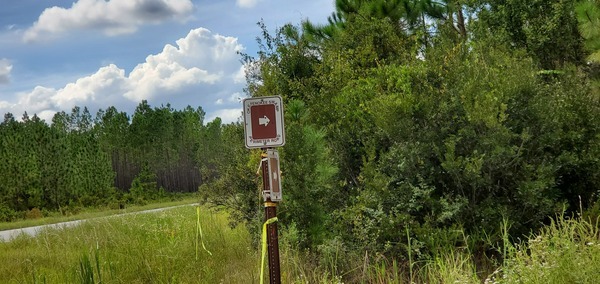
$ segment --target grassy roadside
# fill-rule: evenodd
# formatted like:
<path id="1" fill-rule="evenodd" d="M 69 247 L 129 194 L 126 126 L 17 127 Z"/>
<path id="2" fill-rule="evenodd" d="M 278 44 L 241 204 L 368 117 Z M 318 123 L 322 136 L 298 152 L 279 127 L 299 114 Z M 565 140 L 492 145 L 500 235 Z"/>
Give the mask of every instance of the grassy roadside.
<path id="1" fill-rule="evenodd" d="M 49 229 L 34 237 L 22 236 L 8 243 L 0 243 L 0 277 L 3 283 L 258 283 L 259 250 L 251 241 L 252 237 L 244 226 L 230 227 L 226 210 L 210 210 L 201 205 L 199 216 L 195 206 L 184 206 L 163 211 L 144 214 L 131 214 L 116 218 L 99 218 L 70 229 Z M 496 272 L 484 279 L 478 278 L 477 271 L 471 252 L 447 247 L 425 262 L 413 263 L 380 257 L 360 258 L 345 269 L 337 264 L 345 259 L 341 251 L 333 250 L 331 254 L 318 255 L 296 249 L 283 232 L 280 240 L 281 254 L 282 283 L 488 283 L 538 283 L 542 284 L 575 283 L 597 283 L 600 274 L 600 219 L 558 218 L 539 233 L 518 244 L 505 243 L 505 257 L 503 263 L 499 263 Z M 199 233 L 199 222 L 202 229 L 202 238 Z"/>
<path id="2" fill-rule="evenodd" d="M 285 283 L 375 283 L 382 284 L 395 283 L 402 284 L 421 283 L 444 284 L 450 283 L 473 284 L 552 284 L 575 283 L 596 284 L 600 278 L 600 217 L 595 219 L 590 218 L 558 216 L 553 222 L 545 227 L 538 233 L 516 244 L 508 241 L 509 236 L 505 234 L 504 249 L 504 258 L 502 263 L 498 263 L 494 272 L 489 275 L 479 275 L 473 254 L 467 249 L 459 249 L 452 247 L 443 248 L 428 260 L 413 263 L 380 257 L 358 259 L 350 263 L 348 271 L 339 271 L 337 259 L 328 259 L 326 255 L 317 260 L 283 245 L 284 255 L 282 269 L 292 281 Z M 508 224 L 503 224 L 505 233 Z"/>
<path id="3" fill-rule="evenodd" d="M 79 220 L 89 219 L 108 216 L 137 212 L 147 210 L 183 205 L 190 204 L 198 202 L 198 198 L 192 195 L 186 196 L 183 199 L 174 201 L 167 201 L 147 204 L 142 206 L 136 205 L 130 205 L 123 209 L 112 209 L 103 207 L 95 208 L 85 208 L 77 214 L 64 216 L 57 213 L 50 216 L 36 219 L 27 219 L 11 222 L 4 222 L 0 223 L 0 231 L 14 229 L 43 225 Z"/>
<path id="4" fill-rule="evenodd" d="M 101 218 L 88 221 L 79 226 L 67 229 L 49 229 L 34 237 L 22 236 L 8 243 L 0 243 L 0 278 L 3 283 L 249 283 L 256 282 L 258 269 L 258 254 L 251 244 L 248 230 L 243 226 L 232 228 L 228 225 L 228 217 L 225 212 L 210 210 L 202 207 L 198 216 L 195 206 L 184 206 L 163 211 L 144 214 L 131 214 L 116 218 Z M 202 239 L 198 233 L 198 223 L 201 223 Z"/>

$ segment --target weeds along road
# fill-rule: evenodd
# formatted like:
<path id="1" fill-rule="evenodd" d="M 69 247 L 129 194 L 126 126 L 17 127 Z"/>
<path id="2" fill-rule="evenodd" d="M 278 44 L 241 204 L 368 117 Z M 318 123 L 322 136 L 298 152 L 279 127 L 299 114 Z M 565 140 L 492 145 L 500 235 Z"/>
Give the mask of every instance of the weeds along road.
<path id="1" fill-rule="evenodd" d="M 116 217 L 133 214 L 142 214 L 162 211 L 175 208 L 189 206 L 195 206 L 200 204 L 194 203 L 192 204 L 188 204 L 161 208 L 145 210 L 141 211 L 124 213 L 120 214 L 102 217 L 87 219 L 64 222 L 30 227 L 0 231 L 0 242 L 8 242 L 12 240 L 18 236 L 23 234 L 31 236 L 35 236 L 42 231 L 46 229 L 58 228 L 59 229 L 73 227 L 78 225 L 86 221 L 95 219 Z"/>

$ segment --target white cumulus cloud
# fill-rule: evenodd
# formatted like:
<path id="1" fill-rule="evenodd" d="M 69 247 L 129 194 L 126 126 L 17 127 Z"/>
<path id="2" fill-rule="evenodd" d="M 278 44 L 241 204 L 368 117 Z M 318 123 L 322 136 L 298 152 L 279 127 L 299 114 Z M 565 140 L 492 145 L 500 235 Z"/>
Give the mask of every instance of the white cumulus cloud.
<path id="1" fill-rule="evenodd" d="M 146 24 L 159 23 L 167 20 L 184 18 L 191 14 L 194 8 L 193 3 L 189 0 L 77 0 L 69 9 L 55 6 L 44 10 L 32 27 L 26 30 L 23 37 L 24 41 L 34 41 L 49 37 L 58 36 L 73 30 L 99 30 L 108 35 L 116 35 L 135 32 L 139 26 Z"/>
<path id="2" fill-rule="evenodd" d="M 226 122 L 236 121 L 239 115 L 233 113 L 241 111 L 239 100 L 243 84 L 239 79 L 240 64 L 238 52 L 243 51 L 243 47 L 236 38 L 221 36 L 201 27 L 190 31 L 185 37 L 176 41 L 176 45 L 167 44 L 160 53 L 147 56 L 145 62 L 138 64 L 129 74 L 123 69 L 114 64 L 110 64 L 101 68 L 93 74 L 82 77 L 57 89 L 39 86 L 28 92 L 17 94 L 17 103 L 4 102 L 0 103 L 0 111 L 21 115 L 26 110 L 30 115 L 37 113 L 45 119 L 60 111 L 69 111 L 75 106 L 87 106 L 91 110 L 113 106 L 132 114 L 132 107 L 142 100 L 147 100 L 151 104 L 157 106 L 168 103 L 177 108 L 182 108 L 187 105 L 202 106 L 208 114 L 217 114 Z M 121 109 L 128 105 L 131 109 Z"/>
<path id="3" fill-rule="evenodd" d="M 56 95 L 56 89 L 37 86 L 32 92 L 26 93 L 20 96 L 18 102 L 15 106 L 19 109 L 25 110 L 25 107 L 32 110 L 42 110 L 50 108 L 54 106 L 52 102 L 52 98 Z"/>
<path id="4" fill-rule="evenodd" d="M 251 8 L 255 6 L 260 0 L 236 0 L 236 4 L 240 7 L 245 8 Z"/>
<path id="5" fill-rule="evenodd" d="M 4 84 L 9 82 L 10 76 L 11 71 L 13 66 L 12 66 L 8 60 L 3 58 L 4 59 L 0 59 L 0 84 Z"/>
<path id="6" fill-rule="evenodd" d="M 198 28 L 189 32 L 187 36 L 176 41 L 178 47 L 171 45 L 166 45 L 161 53 L 148 56 L 145 63 L 137 65 L 131 73 L 129 79 L 131 86 L 125 97 L 135 101 L 154 98 L 165 93 L 175 93 L 186 90 L 189 86 L 202 85 L 208 86 L 222 84 L 239 84 L 237 72 L 240 65 L 237 52 L 244 49 L 238 42 L 236 38 L 212 34 L 208 29 Z"/>
<path id="7" fill-rule="evenodd" d="M 5 101 L 0 101 L 0 109 L 7 109 L 12 107 L 13 105 L 12 103 Z"/>
<path id="8" fill-rule="evenodd" d="M 67 84 L 65 87 L 59 90 L 53 95 L 51 99 L 54 105 L 61 109 L 68 109 L 76 105 L 86 105 L 92 103 L 98 104 L 99 103 L 104 104 L 119 100 L 119 98 L 130 86 L 124 70 L 119 68 L 115 64 L 111 64 L 101 68 L 94 74 L 78 79 L 76 82 Z"/>
<path id="9" fill-rule="evenodd" d="M 207 113 L 206 121 L 211 121 L 213 120 L 217 117 L 221 118 L 222 122 L 227 123 L 231 122 L 235 122 L 242 119 L 243 110 L 240 106 L 240 108 L 224 109 L 222 109 Z"/>

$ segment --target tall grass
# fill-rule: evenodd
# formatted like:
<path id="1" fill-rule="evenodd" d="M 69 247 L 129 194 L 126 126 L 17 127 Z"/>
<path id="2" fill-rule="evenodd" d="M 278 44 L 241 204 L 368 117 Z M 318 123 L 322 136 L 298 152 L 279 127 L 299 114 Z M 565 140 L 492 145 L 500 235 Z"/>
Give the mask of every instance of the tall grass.
<path id="1" fill-rule="evenodd" d="M 573 283 L 600 283 L 600 234 L 599 219 L 594 220 L 581 218 L 565 218 L 561 216 L 542 229 L 539 234 L 530 238 L 526 242 L 513 246 L 509 246 L 504 264 L 495 274 L 489 277 L 487 283 L 542 283 L 546 284 Z"/>
<path id="2" fill-rule="evenodd" d="M 196 257 L 197 219 L 195 207 L 178 208 L 157 213 L 139 214 L 89 221 L 77 227 L 62 230 L 54 229 L 48 230 L 34 238 L 22 236 L 10 242 L 0 244 L 0 278 L 3 283 L 251 283 L 258 278 L 256 274 L 257 252 L 251 247 L 250 236 L 244 227 L 229 228 L 226 214 L 203 210 L 200 219 L 203 232 L 203 240 L 207 248 L 213 252 L 212 256 L 201 249 Z"/>
<path id="3" fill-rule="evenodd" d="M 229 228 L 226 213 L 201 209 L 202 238 L 207 250 L 199 248 L 198 216 L 194 207 L 188 206 L 157 213 L 132 215 L 89 221 L 76 228 L 47 230 L 35 238 L 23 236 L 9 242 L 0 244 L 0 283 L 258 283 L 259 250 L 251 245 L 251 237 L 245 227 Z M 519 244 L 509 243 L 508 222 L 500 224 L 504 235 L 503 261 L 497 264 L 497 271 L 483 279 L 479 278 L 473 255 L 467 246 L 457 248 L 452 246 L 440 247 L 430 259 L 415 263 L 412 259 L 400 260 L 366 252 L 350 252 L 340 240 L 333 240 L 320 250 L 320 254 L 300 250 L 287 240 L 289 232 L 282 230 L 281 249 L 282 283 L 528 283 L 597 283 L 600 278 L 600 220 L 560 217 L 538 233 Z M 469 238 L 463 234 L 465 245 Z M 408 233 L 406 242 L 412 241 Z"/>
<path id="4" fill-rule="evenodd" d="M 427 260 L 416 263 L 410 257 L 403 262 L 379 256 L 369 257 L 367 253 L 362 259 L 355 254 L 354 259 L 350 260 L 352 268 L 342 271 L 337 268 L 333 269 L 327 264 L 326 257 L 317 260 L 313 254 L 303 253 L 293 249 L 285 250 L 285 257 L 290 264 L 286 265 L 287 273 L 294 276 L 292 281 L 285 283 L 437 283 L 484 283 L 488 284 L 497 283 L 525 283 L 542 284 L 587 283 L 591 284 L 600 283 L 600 218 L 595 220 L 580 218 L 565 218 L 561 215 L 545 227 L 537 234 L 518 244 L 511 243 L 508 231 L 510 224 L 506 220 L 500 226 L 503 237 L 503 245 L 497 249 L 503 254 L 502 262 L 498 263 L 494 272 L 488 275 L 476 270 L 474 254 L 470 251 L 468 246 L 460 247 L 449 246 L 441 247 Z M 465 245 L 469 241 L 463 233 Z M 407 233 L 407 240 L 410 244 L 411 237 Z"/>

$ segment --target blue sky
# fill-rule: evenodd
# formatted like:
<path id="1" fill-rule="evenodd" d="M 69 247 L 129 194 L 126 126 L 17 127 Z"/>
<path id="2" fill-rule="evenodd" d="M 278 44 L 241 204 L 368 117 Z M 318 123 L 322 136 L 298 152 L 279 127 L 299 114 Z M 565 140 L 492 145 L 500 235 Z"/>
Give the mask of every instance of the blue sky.
<path id="1" fill-rule="evenodd" d="M 57 111 L 69 112 L 75 106 L 87 106 L 94 116 L 97 110 L 112 106 L 131 115 L 139 102 L 145 98 L 153 107 L 169 103 L 178 110 L 188 105 L 195 107 L 200 106 L 206 111 L 206 122 L 220 116 L 225 122 L 234 122 L 241 114 L 241 100 L 245 95 L 242 90 L 245 85 L 243 67 L 236 52 L 241 51 L 254 55 L 257 50 L 256 37 L 261 34 L 257 24 L 262 18 L 270 31 L 287 23 L 298 24 L 304 19 L 323 24 L 334 9 L 333 0 L 311 0 L 299 1 L 277 0 L 232 0 L 220 1 L 186 0 L 2 0 L 0 12 L 0 114 L 11 112 L 19 119 L 26 110 L 31 117 L 34 113 L 49 122 Z"/>

